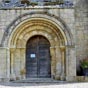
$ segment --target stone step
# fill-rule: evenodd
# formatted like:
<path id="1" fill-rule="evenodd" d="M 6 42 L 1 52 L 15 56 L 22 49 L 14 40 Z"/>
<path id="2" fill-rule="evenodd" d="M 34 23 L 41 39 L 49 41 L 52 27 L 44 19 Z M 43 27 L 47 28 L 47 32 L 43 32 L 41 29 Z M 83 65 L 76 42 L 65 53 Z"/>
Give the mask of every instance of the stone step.
<path id="1" fill-rule="evenodd" d="M 18 80 L 12 82 L 17 83 L 63 83 L 64 82 L 65 84 L 66 81 L 55 80 L 51 78 L 29 78 L 31 79 Z"/>

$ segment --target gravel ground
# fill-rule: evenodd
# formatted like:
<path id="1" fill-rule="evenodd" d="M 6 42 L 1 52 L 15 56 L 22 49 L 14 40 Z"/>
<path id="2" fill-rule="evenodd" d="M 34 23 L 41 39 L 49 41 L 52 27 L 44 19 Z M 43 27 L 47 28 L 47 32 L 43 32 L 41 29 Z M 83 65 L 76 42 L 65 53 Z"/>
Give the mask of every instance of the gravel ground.
<path id="1" fill-rule="evenodd" d="M 88 83 L 0 83 L 0 88 L 88 88 Z"/>

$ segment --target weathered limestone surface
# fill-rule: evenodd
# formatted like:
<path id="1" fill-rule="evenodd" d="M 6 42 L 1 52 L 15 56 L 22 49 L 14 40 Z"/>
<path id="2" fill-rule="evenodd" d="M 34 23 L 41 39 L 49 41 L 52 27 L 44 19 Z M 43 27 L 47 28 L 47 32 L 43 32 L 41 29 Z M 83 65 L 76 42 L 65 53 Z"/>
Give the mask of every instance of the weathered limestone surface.
<path id="1" fill-rule="evenodd" d="M 71 81 L 76 80 L 76 63 L 77 65 L 77 70 L 79 70 L 79 66 L 80 60 L 84 59 L 84 58 L 88 57 L 88 4 L 87 6 L 88 0 L 74 0 L 76 4 L 75 3 L 75 8 L 25 8 L 27 9 L 22 8 L 8 9 L 6 10 L 0 9 L 0 79 L 3 80 L 4 78 L 8 78 L 7 79 L 11 78 L 11 80 L 16 79 L 25 79 L 25 49 L 24 45 L 25 45 L 28 38 L 29 38 L 29 34 L 31 36 L 39 33 L 42 35 L 46 36 L 51 42 L 52 46 L 54 45 L 54 47 L 50 47 L 51 53 L 53 53 L 52 56 L 53 61 L 52 64 L 52 74 L 55 75 L 55 78 L 60 80 L 65 78 L 66 80 Z M 17 23 L 22 23 L 26 19 L 30 19 L 33 17 L 40 16 L 43 17 L 45 13 L 46 14 L 50 14 L 52 18 L 51 20 L 54 20 L 54 16 L 60 22 L 67 24 L 63 26 L 64 31 L 65 35 L 68 28 L 68 32 L 70 31 L 71 36 L 73 40 L 70 40 L 66 35 L 64 36 L 68 38 L 68 41 L 72 41 L 73 42 L 71 46 L 68 46 L 71 44 L 64 44 L 65 39 L 57 40 L 56 35 L 52 31 L 47 28 L 45 28 L 49 31 L 45 32 L 42 32 L 42 31 L 38 32 L 37 30 L 38 28 L 39 30 L 40 26 L 34 27 L 33 28 L 34 31 L 29 33 L 27 33 L 27 30 L 22 33 L 20 33 L 21 35 L 18 37 L 17 38 L 16 45 L 18 46 L 13 46 L 9 47 L 8 43 L 9 43 L 8 39 L 9 39 L 14 29 L 20 24 Z M 24 17 L 23 18 L 23 14 L 31 14 L 33 15 L 28 15 Z M 54 41 L 59 41 L 58 42 L 56 46 Z M 42 13 L 42 16 L 38 14 L 38 13 Z M 43 27 L 40 28 L 44 31 Z M 14 41 L 15 38 L 12 38 L 14 39 L 10 42 Z M 62 35 L 60 32 L 58 35 Z M 64 46 L 66 48 L 63 48 L 63 44 Z M 18 33 L 20 32 L 16 33 L 16 34 L 20 34 Z M 14 36 L 18 36 L 13 34 Z M 54 40 L 53 42 L 52 40 L 53 38 Z M 11 64 L 11 68 L 10 70 L 10 66 Z M 36 30 L 35 31 L 34 29 L 36 28 Z M 28 25 L 27 23 L 26 27 Z M 48 20 L 47 16 L 46 17 Z M 26 32 L 26 36 L 25 34 Z M 24 38 L 24 42 L 23 40 Z M 35 16 L 34 15 L 35 13 Z M 50 18 L 49 19 L 50 21 Z M 55 58 L 57 59 L 54 59 Z"/>
<path id="2" fill-rule="evenodd" d="M 7 49 L 2 47 L 1 49 L 0 47 L 0 81 L 5 81 L 3 80 L 8 78 L 7 68 L 8 70 L 7 61 L 8 63 L 7 59 L 8 54 L 7 56 L 8 53 L 8 50 Z"/>
<path id="3" fill-rule="evenodd" d="M 88 58 L 88 0 L 79 0 L 76 5 L 75 10 L 75 19 L 76 33 L 75 40 L 76 38 L 76 52 L 77 62 L 77 66 L 78 68 L 77 68 L 79 72 L 79 69 L 80 60 L 87 58 Z"/>

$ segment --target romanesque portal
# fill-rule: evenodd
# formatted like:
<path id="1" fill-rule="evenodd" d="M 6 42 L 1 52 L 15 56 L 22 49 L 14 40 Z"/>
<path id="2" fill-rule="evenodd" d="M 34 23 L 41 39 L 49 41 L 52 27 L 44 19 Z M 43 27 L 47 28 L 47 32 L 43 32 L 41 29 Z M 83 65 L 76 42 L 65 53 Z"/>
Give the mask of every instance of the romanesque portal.
<path id="1" fill-rule="evenodd" d="M 62 80 L 65 80 L 68 67 L 66 64 L 66 48 L 67 40 L 65 36 L 64 32 L 51 22 L 49 20 L 40 18 L 33 18 L 31 19 L 30 19 L 25 22 L 24 22 L 16 28 L 12 35 L 10 39 L 10 55 L 11 61 L 10 59 L 11 69 L 11 79 L 16 80 L 21 79 L 25 79 L 34 77 L 41 78 L 39 77 L 46 78 L 50 78 Z"/>

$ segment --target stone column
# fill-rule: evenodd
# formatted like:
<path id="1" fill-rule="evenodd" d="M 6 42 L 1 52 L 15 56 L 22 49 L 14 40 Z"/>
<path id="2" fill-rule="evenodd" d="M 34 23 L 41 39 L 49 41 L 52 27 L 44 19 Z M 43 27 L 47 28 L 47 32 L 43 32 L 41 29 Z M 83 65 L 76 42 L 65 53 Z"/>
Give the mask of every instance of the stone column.
<path id="1" fill-rule="evenodd" d="M 55 51 L 55 47 L 50 47 L 51 59 L 51 74 L 52 78 L 55 78 L 56 70 L 56 58 Z"/>
<path id="2" fill-rule="evenodd" d="M 61 66 L 62 68 L 61 71 L 62 69 L 61 74 L 61 80 L 65 80 L 65 46 L 60 46 L 61 54 Z"/>
<path id="3" fill-rule="evenodd" d="M 20 51 L 21 61 L 21 69 L 20 73 L 21 75 L 21 79 L 25 79 L 26 77 L 26 73 L 25 62 L 26 60 L 25 55 L 26 57 L 25 53 L 26 55 L 25 48 L 22 48 L 20 49 L 21 53 Z"/>
<path id="4" fill-rule="evenodd" d="M 10 77 L 11 75 L 10 80 L 15 80 L 15 76 L 14 69 L 14 56 L 15 48 L 10 48 L 10 57 L 11 55 L 10 60 L 11 69 L 9 70 L 11 70 Z"/>
<path id="5" fill-rule="evenodd" d="M 66 80 L 69 81 L 75 81 L 76 79 L 76 58 L 75 47 L 73 46 L 66 46 Z"/>
<path id="6" fill-rule="evenodd" d="M 10 79 L 10 50 L 11 49 L 7 48 L 7 77 L 9 81 Z"/>
<path id="7" fill-rule="evenodd" d="M 55 79 L 61 80 L 60 79 L 62 66 L 61 65 L 61 53 L 60 46 L 55 46 L 56 59 L 56 72 Z"/>

